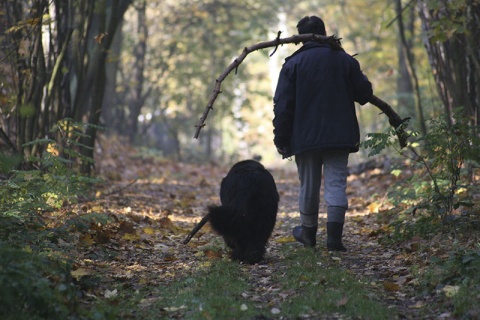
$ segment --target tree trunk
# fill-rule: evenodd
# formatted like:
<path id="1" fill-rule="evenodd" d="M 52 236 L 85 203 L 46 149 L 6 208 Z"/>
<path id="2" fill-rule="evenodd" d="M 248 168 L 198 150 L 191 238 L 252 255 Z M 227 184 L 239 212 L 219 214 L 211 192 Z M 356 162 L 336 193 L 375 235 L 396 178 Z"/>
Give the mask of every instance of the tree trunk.
<path id="1" fill-rule="evenodd" d="M 480 4 L 476 1 L 466 1 L 464 6 L 456 8 L 447 1 L 440 1 L 441 6 L 434 9 L 430 7 L 428 1 L 423 0 L 418 3 L 420 15 L 425 35 L 424 42 L 428 53 L 430 64 L 433 69 L 439 95 L 443 102 L 446 114 L 450 122 L 454 121 L 452 115 L 455 108 L 462 107 L 475 125 L 479 123 L 480 85 L 480 47 L 478 39 L 480 27 Z M 448 23 L 439 23 L 442 21 L 448 21 Z"/>
<path id="2" fill-rule="evenodd" d="M 400 37 L 397 42 L 398 47 L 397 51 L 398 59 L 398 72 L 399 74 L 397 80 L 398 103 L 399 111 L 401 108 L 408 109 L 408 114 L 413 114 L 415 111 L 415 104 L 414 91 L 412 81 L 410 74 L 408 70 L 408 62 L 406 57 L 403 43 Z M 408 32 L 413 35 L 414 30 L 413 17 L 413 10 L 409 10 L 408 13 Z M 411 40 L 407 41 L 407 46 L 411 47 L 412 41 Z M 400 12 L 398 12 L 399 8 L 397 6 L 396 10 L 396 14 L 403 14 Z"/>
<path id="3" fill-rule="evenodd" d="M 87 147 L 82 149 L 82 154 L 85 158 L 82 161 L 82 173 L 90 176 L 92 164 L 91 160 L 93 159 L 97 128 L 100 119 L 105 88 L 106 70 L 106 59 L 108 55 L 108 51 L 112 43 L 114 34 L 121 23 L 122 18 L 130 3 L 130 0 L 118 1 L 111 1 L 104 0 L 95 4 L 95 11 L 93 23 L 97 26 L 96 30 L 99 32 L 95 38 L 96 43 L 92 55 L 92 63 L 88 65 L 86 81 L 88 85 L 83 88 L 87 89 L 82 93 L 82 97 L 88 97 L 87 111 L 89 125 L 86 134 L 81 143 Z"/>
<path id="4" fill-rule="evenodd" d="M 134 142 L 138 129 L 138 116 L 139 116 L 144 103 L 145 97 L 143 94 L 145 61 L 148 34 L 148 30 L 146 22 L 146 1 L 144 0 L 137 6 L 137 34 L 138 42 L 133 49 L 134 62 L 132 70 L 132 76 L 133 84 L 131 88 L 128 107 L 129 107 L 129 119 L 127 128 L 130 141 Z"/>
<path id="5" fill-rule="evenodd" d="M 123 94 L 117 92 L 117 76 L 119 71 L 123 37 L 122 28 L 123 23 L 121 23 L 114 36 L 109 52 L 109 58 L 106 64 L 106 84 L 104 97 L 102 105 L 102 121 L 109 125 L 109 130 L 113 130 L 117 127 L 121 127 L 123 116 L 123 112 L 121 103 L 124 99 Z"/>
<path id="6" fill-rule="evenodd" d="M 421 102 L 420 91 L 419 86 L 419 82 L 416 71 L 415 66 L 413 53 L 412 53 L 408 42 L 406 38 L 402 12 L 403 10 L 401 0 L 396 0 L 395 4 L 396 6 L 397 19 L 400 39 L 405 59 L 406 57 L 406 66 L 411 79 L 413 79 L 413 85 L 415 96 L 415 103 L 420 126 L 422 134 L 425 136 L 427 132 L 424 114 L 423 108 Z"/>

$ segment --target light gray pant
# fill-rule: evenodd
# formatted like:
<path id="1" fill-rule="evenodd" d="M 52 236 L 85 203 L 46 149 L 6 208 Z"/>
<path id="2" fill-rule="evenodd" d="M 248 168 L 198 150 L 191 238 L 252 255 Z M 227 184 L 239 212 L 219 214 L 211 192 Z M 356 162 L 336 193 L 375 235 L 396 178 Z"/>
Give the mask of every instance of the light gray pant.
<path id="1" fill-rule="evenodd" d="M 346 194 L 346 185 L 348 173 L 348 164 L 349 150 L 344 150 L 328 151 L 323 153 L 317 150 L 310 150 L 297 155 L 295 157 L 298 173 L 301 185 L 299 195 L 299 207 L 301 215 L 301 222 L 303 226 L 314 227 L 318 227 L 318 220 L 320 196 L 320 191 L 322 176 L 322 168 L 323 166 L 324 186 L 324 197 L 327 207 L 327 221 L 344 223 L 345 217 L 345 213 L 348 208 L 348 200 Z"/>

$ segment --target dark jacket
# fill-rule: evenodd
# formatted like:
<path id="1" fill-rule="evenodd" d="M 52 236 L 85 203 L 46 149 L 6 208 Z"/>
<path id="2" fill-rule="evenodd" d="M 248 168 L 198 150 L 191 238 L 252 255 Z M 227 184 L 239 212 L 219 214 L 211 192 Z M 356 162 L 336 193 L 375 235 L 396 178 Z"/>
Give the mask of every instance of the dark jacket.
<path id="1" fill-rule="evenodd" d="M 283 156 L 290 156 L 312 149 L 326 150 L 339 149 L 349 149 L 351 153 L 358 151 L 360 138 L 359 130 L 354 101 L 363 105 L 369 101 L 373 93 L 371 84 L 360 68 L 358 61 L 343 51 L 331 49 L 329 45 L 310 42 L 305 44 L 291 56 L 287 58 L 281 70 L 274 98 L 274 142 L 277 148 L 286 148 L 290 151 Z"/>

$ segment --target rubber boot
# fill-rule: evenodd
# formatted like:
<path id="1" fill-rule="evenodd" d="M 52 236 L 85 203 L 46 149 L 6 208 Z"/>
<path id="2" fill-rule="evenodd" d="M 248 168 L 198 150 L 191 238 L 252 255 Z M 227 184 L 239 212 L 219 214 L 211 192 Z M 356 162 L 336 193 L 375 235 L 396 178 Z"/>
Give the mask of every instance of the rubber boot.
<path id="1" fill-rule="evenodd" d="M 333 251 L 347 251 L 347 249 L 343 246 L 342 241 L 342 236 L 344 223 L 336 222 L 327 222 L 327 246 L 328 250 Z"/>
<path id="2" fill-rule="evenodd" d="M 306 247 L 314 247 L 316 244 L 316 237 L 317 227 L 316 227 L 297 226 L 293 228 L 293 235 L 296 241 L 300 242 L 301 243 Z"/>

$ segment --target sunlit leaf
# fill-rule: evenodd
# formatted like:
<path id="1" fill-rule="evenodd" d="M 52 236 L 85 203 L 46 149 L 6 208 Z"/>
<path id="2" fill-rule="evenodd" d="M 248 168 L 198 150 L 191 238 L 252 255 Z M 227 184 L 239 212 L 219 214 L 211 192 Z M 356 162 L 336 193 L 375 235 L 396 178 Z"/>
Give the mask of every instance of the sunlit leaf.
<path id="1" fill-rule="evenodd" d="M 288 235 L 290 236 L 279 237 L 275 238 L 275 241 L 278 243 L 292 243 L 296 241 L 292 235 Z"/>
<path id="2" fill-rule="evenodd" d="M 154 229 L 150 227 L 145 227 L 144 229 L 143 227 L 143 232 L 148 235 L 154 235 L 155 233 L 155 229 Z"/>
<path id="3" fill-rule="evenodd" d="M 90 275 L 92 274 L 91 270 L 83 268 L 78 268 L 78 269 L 71 271 L 71 275 L 78 281 L 81 277 Z"/>
<path id="4" fill-rule="evenodd" d="M 452 297 L 456 295 L 460 289 L 460 286 L 446 285 L 442 290 L 445 294 L 448 297 Z"/>
<path id="5" fill-rule="evenodd" d="M 181 307 L 165 307 L 160 309 L 168 312 L 175 312 L 180 310 L 185 309 L 188 307 L 184 305 L 179 306 Z"/>
<path id="6" fill-rule="evenodd" d="M 104 294 L 104 297 L 108 299 L 110 299 L 114 298 L 118 296 L 118 293 L 117 289 L 111 290 L 109 290 L 107 289 Z"/>
<path id="7" fill-rule="evenodd" d="M 125 233 L 122 237 L 123 240 L 131 241 L 135 241 L 140 240 L 140 236 L 135 233 Z"/>
<path id="8" fill-rule="evenodd" d="M 402 172 L 403 171 L 399 169 L 395 169 L 391 171 L 391 174 L 395 176 L 395 177 L 399 177 Z"/>
<path id="9" fill-rule="evenodd" d="M 368 206 L 369 212 L 372 213 L 378 213 L 379 211 L 380 204 L 379 204 L 375 202 L 374 202 L 369 205 Z"/>

